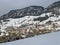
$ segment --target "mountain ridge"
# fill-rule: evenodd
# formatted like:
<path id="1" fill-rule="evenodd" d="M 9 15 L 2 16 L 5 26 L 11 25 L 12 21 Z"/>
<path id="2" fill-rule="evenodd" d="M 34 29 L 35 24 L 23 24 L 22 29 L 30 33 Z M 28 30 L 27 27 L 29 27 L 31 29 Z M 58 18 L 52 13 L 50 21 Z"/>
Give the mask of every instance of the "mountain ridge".
<path id="1" fill-rule="evenodd" d="M 18 18 L 26 16 L 37 16 L 43 13 L 44 11 L 44 7 L 40 6 L 28 6 L 30 7 L 26 7 L 21 9 L 12 10 L 6 14 L 1 16 L 0 19 L 1 21 L 1 19 L 4 20 L 2 19 L 13 18 Z"/>
<path id="2" fill-rule="evenodd" d="M 56 1 L 58 2 L 55 2 L 49 5 L 45 10 L 45 12 L 52 12 L 56 14 L 60 15 L 60 1 Z"/>

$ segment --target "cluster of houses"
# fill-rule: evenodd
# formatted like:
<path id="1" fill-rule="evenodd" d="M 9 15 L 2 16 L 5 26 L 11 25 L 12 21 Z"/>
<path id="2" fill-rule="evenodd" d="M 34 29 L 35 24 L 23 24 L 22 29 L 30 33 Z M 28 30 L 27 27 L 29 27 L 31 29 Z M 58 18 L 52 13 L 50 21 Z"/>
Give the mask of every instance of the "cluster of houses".
<path id="1" fill-rule="evenodd" d="M 55 31 L 56 31 L 60 30 L 60 25 L 56 23 L 51 23 L 53 24 L 49 24 L 41 25 L 40 24 L 30 25 L 22 28 L 18 27 L 16 27 L 10 26 L 12 27 L 8 27 L 4 30 L 1 30 L 0 33 L 0 42 L 6 42 L 15 40 L 22 39 L 35 36 L 48 33 Z"/>

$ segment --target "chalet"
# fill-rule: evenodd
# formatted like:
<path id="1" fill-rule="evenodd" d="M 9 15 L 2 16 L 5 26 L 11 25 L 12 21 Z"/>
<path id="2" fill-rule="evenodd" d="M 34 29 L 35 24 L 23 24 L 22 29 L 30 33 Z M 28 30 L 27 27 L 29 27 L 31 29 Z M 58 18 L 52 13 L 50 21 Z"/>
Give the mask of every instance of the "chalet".
<path id="1" fill-rule="evenodd" d="M 46 25 L 45 27 L 47 30 L 47 32 L 52 32 L 54 28 L 53 27 L 52 23 L 51 25 Z"/>
<path id="2" fill-rule="evenodd" d="M 21 38 L 26 38 L 26 29 L 21 29 L 20 32 Z"/>

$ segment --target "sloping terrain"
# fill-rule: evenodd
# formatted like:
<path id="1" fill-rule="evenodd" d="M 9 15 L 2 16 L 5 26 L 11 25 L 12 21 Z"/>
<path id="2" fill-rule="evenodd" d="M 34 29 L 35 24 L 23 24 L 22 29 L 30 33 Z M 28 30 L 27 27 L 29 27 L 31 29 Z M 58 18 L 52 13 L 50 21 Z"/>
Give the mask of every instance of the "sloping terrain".
<path id="1" fill-rule="evenodd" d="M 55 2 L 47 7 L 45 10 L 45 12 L 52 12 L 56 14 L 60 14 L 60 1 L 56 1 L 58 2 Z"/>
<path id="2" fill-rule="evenodd" d="M 31 38 L 20 40 L 15 41 L 6 43 L 1 43 L 0 45 L 60 45 L 60 34 L 59 36 L 60 32 L 55 32 L 53 33 L 47 34 L 38 36 Z"/>
<path id="3" fill-rule="evenodd" d="M 56 2 L 46 8 L 46 10 L 41 6 L 31 6 L 21 9 L 12 10 L 6 14 L 0 17 L 0 40 L 1 44 L 3 42 L 8 42 L 13 41 L 19 39 L 24 39 L 29 37 L 33 37 L 34 36 L 48 33 L 60 31 L 60 5 L 59 7 L 60 1 L 59 1 L 57 2 Z M 45 11 L 47 12 L 44 12 Z M 37 38 L 38 38 L 38 37 L 37 36 Z"/>
<path id="4" fill-rule="evenodd" d="M 26 16 L 36 16 L 42 14 L 44 11 L 44 7 L 40 6 L 31 6 L 21 9 L 12 10 L 6 14 L 4 14 L 4 15 L 0 17 L 0 20 L 11 18 L 18 18 Z"/>

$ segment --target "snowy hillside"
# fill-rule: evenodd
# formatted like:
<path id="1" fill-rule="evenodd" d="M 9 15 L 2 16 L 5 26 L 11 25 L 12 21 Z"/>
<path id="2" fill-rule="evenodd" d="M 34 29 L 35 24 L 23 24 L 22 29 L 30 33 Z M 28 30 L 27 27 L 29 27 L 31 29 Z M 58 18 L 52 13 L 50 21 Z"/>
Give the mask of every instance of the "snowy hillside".
<path id="1" fill-rule="evenodd" d="M 1 43 L 0 45 L 60 45 L 60 34 L 59 36 L 60 32 L 55 32 L 53 33 L 48 34 L 37 36 L 32 38 L 22 39 L 24 40 L 19 40 L 11 42 L 5 43 Z"/>
<path id="2" fill-rule="evenodd" d="M 14 45 L 16 45 L 20 43 L 22 45 L 26 44 L 25 45 L 27 44 L 25 43 L 26 41 L 28 45 L 29 45 L 30 42 L 31 40 L 31 44 L 30 45 L 40 45 L 40 44 L 45 45 L 48 43 L 50 44 L 48 45 L 53 45 L 51 44 L 56 45 L 58 44 L 59 45 L 60 43 L 59 44 L 60 41 L 58 40 L 60 36 L 59 37 L 60 31 L 59 33 L 60 29 L 60 1 L 56 2 L 45 8 L 41 6 L 31 6 L 21 9 L 12 10 L 6 14 L 5 14 L 1 16 L 0 17 L 0 43 L 9 42 L 9 43 L 5 43 L 5 44 L 9 44 L 10 42 L 11 45 L 14 43 Z M 43 35 L 41 34 L 45 34 L 47 35 L 39 36 L 36 35 Z M 51 33 L 53 34 L 48 34 L 49 32 L 50 33 Z M 25 39 L 26 37 L 27 38 L 28 38 L 30 39 Z M 55 33 L 54 33 L 51 32 L 57 32 Z M 33 36 L 38 36 L 37 37 L 35 37 Z M 33 37 L 33 38 L 31 38 L 28 37 Z M 25 40 L 20 40 L 23 39 Z M 3 45 L 4 45 L 4 44 L 0 44 Z M 33 43 L 32 41 L 33 39 Z M 16 41 L 17 40 L 19 41 Z M 36 41 L 36 44 L 35 43 Z"/>
<path id="3" fill-rule="evenodd" d="M 59 22 L 60 24 L 60 15 L 57 16 L 56 14 L 52 14 L 52 12 L 48 12 L 50 13 L 44 13 L 38 16 L 26 16 L 19 18 L 9 18 L 4 20 L 6 21 L 2 20 L 1 19 L 0 26 L 0 30 L 4 30 L 8 27 L 12 27 L 10 26 L 15 27 L 21 27 L 23 25 L 27 26 L 32 24 L 33 25 L 37 25 L 35 24 L 40 25 L 46 25 L 48 23 L 46 22 L 50 23 L 49 21 L 51 21 L 51 25 L 52 24 L 58 23 L 56 24 L 59 26 L 60 26 Z M 37 19 L 37 20 L 34 21 L 34 19 Z M 39 18 L 40 19 L 38 19 L 38 18 Z M 42 20 L 42 21 L 41 22 L 41 20 Z M 48 24 L 48 25 L 49 25 L 49 24 Z"/>
<path id="4" fill-rule="evenodd" d="M 2 30 L 3 29 L 4 29 L 10 26 L 13 26 L 18 27 L 25 24 L 35 24 L 39 22 L 40 21 L 35 21 L 34 23 L 33 19 L 36 18 L 38 18 L 40 16 L 25 16 L 25 17 L 13 19 L 14 18 L 5 19 L 10 21 L 6 22 L 8 21 L 4 22 L 3 21 L 2 19 L 2 24 L 0 25 Z"/>
<path id="5" fill-rule="evenodd" d="M 14 27 L 20 27 L 22 25 L 28 24 L 26 25 L 34 24 L 32 25 L 37 24 L 46 24 L 48 21 L 57 22 L 59 23 L 60 17 L 59 15 L 58 18 L 56 14 L 52 14 L 51 12 L 49 13 L 44 13 L 39 16 L 26 16 L 19 18 L 14 18 L 16 19 L 12 18 L 6 19 L 5 23 L 4 20 L 1 20 L 0 27 L 2 29 L 4 29 L 10 26 L 14 26 L 12 27 L 16 26 Z M 37 20 L 34 21 L 34 19 L 37 19 Z M 46 17 L 47 14 L 48 17 Z M 40 19 L 38 19 L 38 18 L 39 18 Z M 42 21 L 41 22 L 41 20 L 42 20 Z"/>

